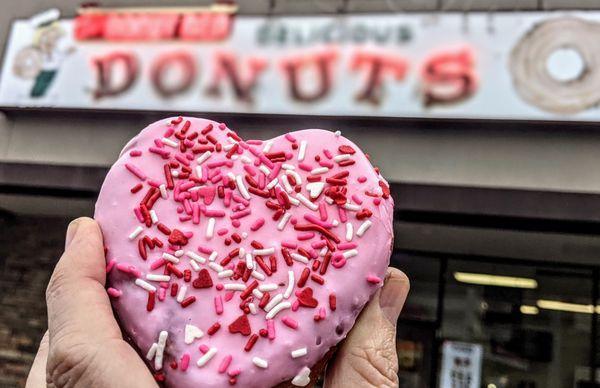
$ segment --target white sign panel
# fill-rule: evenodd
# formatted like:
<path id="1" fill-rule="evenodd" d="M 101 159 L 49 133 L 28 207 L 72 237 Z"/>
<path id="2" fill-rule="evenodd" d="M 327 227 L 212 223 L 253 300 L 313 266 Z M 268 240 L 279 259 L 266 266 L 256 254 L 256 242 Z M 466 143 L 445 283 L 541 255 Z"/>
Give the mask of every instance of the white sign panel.
<path id="1" fill-rule="evenodd" d="M 169 29 L 177 24 L 175 19 L 119 19 L 103 25 L 102 33 L 91 20 L 65 20 L 37 25 L 28 20 L 15 21 L 12 26 L 0 79 L 0 107 L 20 107 L 143 110 L 358 116 L 539 119 L 543 120 L 599 120 L 600 113 L 600 12 L 573 13 L 433 14 L 290 17 L 235 17 L 219 39 L 202 39 L 193 33 L 207 30 L 186 22 L 175 28 L 188 28 L 184 32 Z"/>
<path id="2" fill-rule="evenodd" d="M 482 355 L 482 346 L 477 344 L 449 341 L 445 341 L 443 345 L 442 354 L 442 367 L 439 388 L 480 388 Z"/>

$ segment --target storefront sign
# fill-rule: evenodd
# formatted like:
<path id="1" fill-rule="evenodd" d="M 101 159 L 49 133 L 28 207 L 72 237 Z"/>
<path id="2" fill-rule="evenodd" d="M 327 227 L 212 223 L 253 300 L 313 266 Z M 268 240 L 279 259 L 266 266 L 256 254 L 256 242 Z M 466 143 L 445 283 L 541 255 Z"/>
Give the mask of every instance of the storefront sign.
<path id="1" fill-rule="evenodd" d="M 131 12 L 120 10 L 85 10 L 74 20 L 39 21 L 19 20 L 13 23 L 0 78 L 0 107 L 18 107 L 143 110 L 358 116 L 598 120 L 600 116 L 600 48 L 594 43 L 600 36 L 600 13 L 562 15 L 554 13 L 458 14 L 435 14 L 287 17 L 235 17 L 226 12 L 195 12 L 159 9 Z"/>
<path id="2" fill-rule="evenodd" d="M 480 388 L 482 353 L 482 346 L 478 344 L 467 343 L 463 342 L 445 341 L 443 345 L 442 354 L 442 368 L 440 378 L 440 388 Z"/>

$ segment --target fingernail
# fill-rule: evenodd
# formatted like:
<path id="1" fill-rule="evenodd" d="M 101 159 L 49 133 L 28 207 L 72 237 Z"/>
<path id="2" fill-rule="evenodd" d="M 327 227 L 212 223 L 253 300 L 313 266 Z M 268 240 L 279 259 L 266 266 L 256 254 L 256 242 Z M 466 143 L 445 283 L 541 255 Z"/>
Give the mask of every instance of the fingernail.
<path id="1" fill-rule="evenodd" d="M 385 283 L 381 291 L 379 299 L 380 307 L 384 316 L 395 326 L 403 307 L 405 300 L 405 295 L 404 295 L 406 287 L 402 279 L 392 276 L 390 276 Z"/>
<path id="2" fill-rule="evenodd" d="M 67 229 L 65 241 L 65 249 L 69 246 L 73 239 L 76 234 L 76 232 L 78 228 L 79 223 L 79 219 L 74 219 L 76 220 L 71 221 Z"/>

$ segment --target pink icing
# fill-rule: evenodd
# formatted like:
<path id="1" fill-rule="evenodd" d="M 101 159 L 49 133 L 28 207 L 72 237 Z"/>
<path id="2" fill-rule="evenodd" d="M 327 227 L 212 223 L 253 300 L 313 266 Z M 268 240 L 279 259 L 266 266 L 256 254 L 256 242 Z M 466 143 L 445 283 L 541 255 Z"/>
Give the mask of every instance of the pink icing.
<path id="1" fill-rule="evenodd" d="M 144 355 L 164 330 L 169 333 L 164 354 L 164 365 L 181 360 L 180 369 L 163 367 L 166 385 L 181 387 L 229 387 L 228 376 L 234 376 L 240 387 L 269 387 L 291 379 L 305 366 L 310 368 L 323 357 L 328 350 L 346 336 L 361 309 L 382 283 L 391 250 L 393 202 L 383 191 L 387 184 L 356 145 L 345 138 L 323 130 L 304 130 L 275 138 L 268 155 L 263 154 L 260 141 L 247 141 L 231 153 L 240 156 L 233 161 L 221 147 L 232 143 L 226 138 L 239 139 L 228 128 L 211 121 L 197 118 L 172 118 L 151 124 L 129 143 L 107 175 L 97 203 L 95 216 L 103 229 L 109 267 L 116 263 L 117 271 L 109 271 L 108 280 L 113 306 L 125 331 Z M 343 166 L 335 163 L 320 181 L 346 171 L 347 188 L 346 199 L 368 198 L 369 193 L 379 205 L 375 207 L 366 201 L 361 207 L 372 213 L 367 216 L 325 202 L 324 192 L 315 201 L 317 211 L 302 204 L 284 210 L 293 215 L 280 231 L 278 227 L 282 214 L 274 221 L 275 211 L 264 204 L 268 200 L 258 195 L 276 177 L 285 174 L 282 163 L 294 165 L 302 180 L 300 193 L 310 199 L 306 185 L 312 168 L 309 164 L 318 154 L 337 155 L 339 146 L 352 147 L 354 164 Z M 294 271 L 296 284 L 305 268 L 314 268 L 301 289 L 295 284 L 288 301 L 293 305 L 268 320 L 258 298 L 249 290 L 246 302 L 239 297 L 244 292 L 227 290 L 226 284 L 285 284 L 268 292 L 271 298 L 286 291 L 289 269 Z M 234 248 L 244 248 L 250 254 L 257 248 L 250 245 L 254 240 L 265 248 L 275 247 L 274 253 L 255 257 L 255 270 L 265 276 L 265 281 L 249 276 L 247 280 L 217 277 L 217 272 L 209 267 L 209 255 L 217 251 L 216 264 L 221 262 Z M 169 185 L 164 167 L 171 161 L 177 161 L 179 168 L 166 168 L 178 172 L 165 200 L 158 193 L 151 206 L 160 221 L 146 225 L 145 210 L 139 206 L 150 190 L 158 190 L 142 179 Z M 191 159 L 190 152 L 164 146 L 159 140 L 164 136 L 179 143 L 177 135 L 184 125 L 188 127 L 186 135 L 198 131 L 198 136 L 184 144 L 213 148 L 212 156 L 199 168 L 201 176 L 196 175 L 198 153 Z M 226 188 L 223 197 L 217 193 L 211 200 L 193 191 L 197 183 L 213 180 L 207 187 L 236 184 L 229 181 L 228 173 L 241 176 L 247 190 L 252 186 L 243 178 L 252 172 L 257 186 L 247 199 L 241 190 Z M 258 314 L 247 314 L 251 333 L 266 329 L 266 337 L 260 336 L 249 352 L 244 350 L 250 336 L 230 332 L 230 325 L 244 314 L 243 306 L 251 297 Z M 359 253 L 346 259 L 340 249 L 335 252 L 325 273 L 320 273 L 314 260 L 325 261 L 318 251 L 326 246 L 322 236 L 328 238 L 331 244 L 356 249 Z M 207 261 L 196 265 L 210 274 L 213 284 L 211 288 L 195 288 L 192 284 L 199 275 L 187 255 L 178 256 L 178 263 L 170 262 L 180 249 L 202 257 Z M 152 311 L 146 311 L 148 291 L 133 283 L 137 277 L 158 288 L 159 296 Z M 203 338 L 188 345 L 184 341 L 185 324 L 195 325 L 204 332 Z M 186 286 L 185 301 L 195 296 L 193 303 L 177 303 L 171 284 Z M 318 305 L 313 308 L 303 306 L 299 296 L 309 286 Z M 286 250 L 310 258 L 308 265 L 293 259 L 288 267 L 281 246 Z M 291 138 L 296 143 L 307 141 L 305 163 L 297 160 L 298 150 L 291 147 Z M 198 359 L 212 348 L 218 349 L 216 355 L 202 367 L 195 366 Z M 170 273 L 170 280 L 159 289 L 160 282 L 145 279 L 147 274 L 162 275 Z M 237 263 L 247 260 L 236 254 L 225 267 L 235 271 Z M 351 244 L 346 241 L 346 221 L 353 224 L 354 235 Z M 215 218 L 214 236 L 207 238 L 206 232 L 209 218 Z M 268 361 L 268 368 L 262 369 L 252 363 L 253 356 Z M 290 351 L 307 347 L 307 356 L 291 358 Z M 361 238 L 355 234 L 367 219 L 372 224 Z M 160 239 L 162 246 L 147 247 L 141 239 Z M 274 176 L 266 177 L 259 166 L 267 166 Z M 140 258 L 140 244 L 146 248 L 147 260 Z M 330 305 L 331 294 L 338 295 L 334 311 Z M 142 182 L 144 187 L 133 194 L 129 189 Z M 175 230 L 182 232 L 178 240 L 169 241 Z M 140 226 L 144 229 L 130 241 L 129 236 Z M 248 156 L 254 165 L 242 164 L 242 156 Z M 209 329 L 218 322 L 221 327 L 209 336 Z M 263 268 L 273 268 L 273 259 L 278 269 L 269 274 Z M 215 128 L 203 134 L 199 133 L 210 124 Z M 307 225 L 315 225 L 322 229 L 302 229 Z M 328 232 L 338 237 L 340 242 L 335 243 Z M 130 153 L 133 146 L 143 154 Z M 285 191 L 283 186 L 277 186 L 277 193 Z M 280 198 L 271 201 L 281 207 Z M 286 194 L 296 197 L 296 191 Z M 164 251 L 172 256 L 162 257 Z M 229 366 L 234 359 L 234 370 Z M 324 191 L 333 186 L 326 184 Z"/>

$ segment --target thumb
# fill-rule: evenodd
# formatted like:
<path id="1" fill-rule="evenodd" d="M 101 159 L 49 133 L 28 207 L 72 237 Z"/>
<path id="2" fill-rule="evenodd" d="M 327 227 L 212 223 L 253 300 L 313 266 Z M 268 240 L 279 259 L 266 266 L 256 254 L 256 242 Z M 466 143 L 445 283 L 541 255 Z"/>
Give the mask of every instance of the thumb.
<path id="1" fill-rule="evenodd" d="M 328 368 L 325 383 L 325 388 L 352 387 L 398 387 L 398 363 L 396 349 L 396 322 L 406 299 L 409 289 L 409 281 L 405 274 L 396 268 L 389 268 L 384 286 L 375 295 L 362 312 L 350 333 L 337 352 L 335 360 Z"/>

